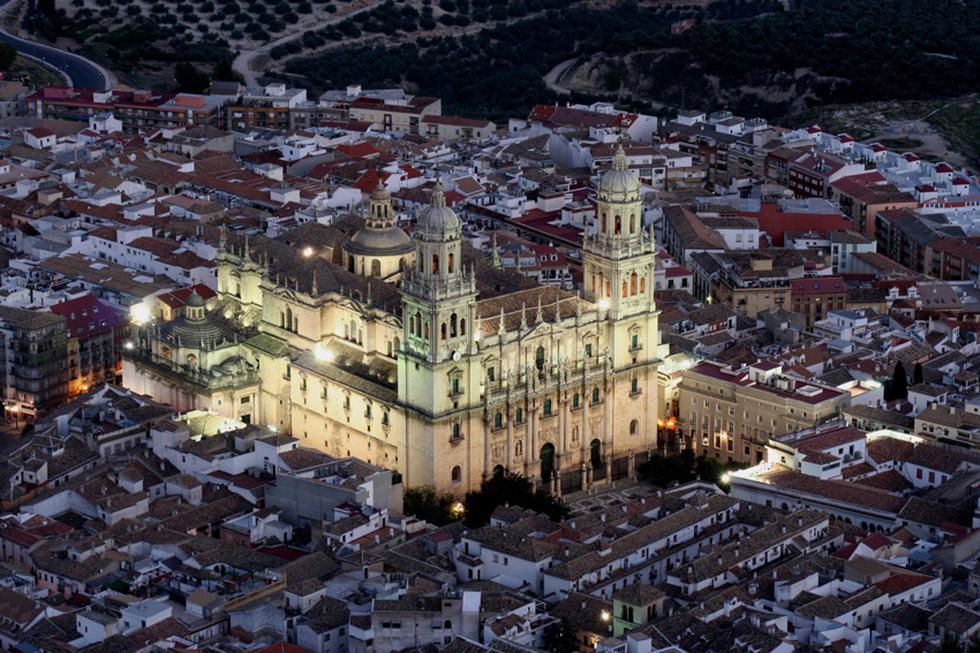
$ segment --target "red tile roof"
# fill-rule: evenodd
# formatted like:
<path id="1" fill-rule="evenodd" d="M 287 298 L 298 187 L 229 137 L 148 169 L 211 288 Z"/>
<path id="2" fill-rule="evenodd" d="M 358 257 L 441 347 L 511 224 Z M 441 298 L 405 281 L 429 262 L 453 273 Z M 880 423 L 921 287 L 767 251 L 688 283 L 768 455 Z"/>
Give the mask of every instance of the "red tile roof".
<path id="1" fill-rule="evenodd" d="M 337 146 L 335 150 L 354 158 L 366 158 L 383 153 L 368 142 L 364 142 L 352 144 L 342 144 Z"/>
<path id="2" fill-rule="evenodd" d="M 796 296 L 836 294 L 846 293 L 847 289 L 846 285 L 842 277 L 838 276 L 831 277 L 817 277 L 797 280 L 793 280 L 791 286 L 791 295 Z"/>
<path id="3" fill-rule="evenodd" d="M 209 287 L 203 284 L 198 284 L 170 292 L 158 296 L 158 300 L 172 308 L 179 308 L 185 305 L 187 299 L 194 290 L 206 301 L 216 296 L 216 292 Z"/>
<path id="4" fill-rule="evenodd" d="M 51 311 L 66 318 L 69 337 L 86 337 L 106 332 L 116 327 L 124 321 L 122 314 L 92 295 L 88 294 L 83 296 L 56 304 L 51 307 Z"/>

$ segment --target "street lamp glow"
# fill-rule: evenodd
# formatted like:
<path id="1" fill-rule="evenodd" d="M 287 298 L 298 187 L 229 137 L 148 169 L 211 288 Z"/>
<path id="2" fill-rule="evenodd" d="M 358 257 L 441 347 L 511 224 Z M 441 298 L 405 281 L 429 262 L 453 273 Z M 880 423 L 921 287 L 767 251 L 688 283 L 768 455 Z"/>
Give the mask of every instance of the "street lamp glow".
<path id="1" fill-rule="evenodd" d="M 134 349 L 134 344 L 131 340 L 127 340 L 123 345 L 125 350 L 129 351 Z"/>
<path id="2" fill-rule="evenodd" d="M 310 246 L 306 246 L 302 251 L 302 255 L 306 258 L 308 258 L 312 257 L 314 253 L 314 249 Z"/>
<path id="3" fill-rule="evenodd" d="M 731 474 L 728 472 L 726 472 L 722 474 L 721 478 L 721 482 L 726 485 L 730 484 L 731 478 Z"/>
<path id="4" fill-rule="evenodd" d="M 328 350 L 322 345 L 318 343 L 315 347 L 314 352 L 316 359 L 323 362 L 333 362 L 334 358 L 334 353 Z"/>
<path id="5" fill-rule="evenodd" d="M 454 519 L 460 519 L 465 511 L 465 505 L 461 502 L 457 501 L 451 506 L 450 511 Z"/>
<path id="6" fill-rule="evenodd" d="M 130 308 L 130 321 L 137 325 L 141 325 L 151 320 L 152 315 L 149 306 L 141 302 L 133 305 Z"/>
<path id="7" fill-rule="evenodd" d="M 610 619 L 610 613 L 606 610 L 602 610 L 600 614 L 601 620 L 604 622 L 608 622 Z"/>

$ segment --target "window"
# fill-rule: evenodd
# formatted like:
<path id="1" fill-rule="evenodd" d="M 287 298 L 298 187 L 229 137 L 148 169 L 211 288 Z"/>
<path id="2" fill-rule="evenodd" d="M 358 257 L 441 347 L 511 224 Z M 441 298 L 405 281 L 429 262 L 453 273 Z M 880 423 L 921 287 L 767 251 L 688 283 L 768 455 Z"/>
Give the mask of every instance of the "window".
<path id="1" fill-rule="evenodd" d="M 515 413 L 515 420 L 518 424 L 523 423 L 523 411 L 521 407 L 517 407 Z"/>
<path id="2" fill-rule="evenodd" d="M 637 350 L 639 347 L 639 334 L 633 333 L 630 338 L 630 350 Z"/>
<path id="3" fill-rule="evenodd" d="M 554 445 L 550 443 L 546 443 L 540 450 L 540 477 L 543 481 L 550 480 L 554 473 L 554 465 L 555 449 Z"/>
<path id="4" fill-rule="evenodd" d="M 638 431 L 638 420 L 635 419 L 630 421 L 629 428 L 629 435 L 636 435 Z"/>
<path id="5" fill-rule="evenodd" d="M 493 428 L 498 429 L 502 428 L 502 413 L 499 411 L 495 413 L 493 422 L 495 427 Z"/>
<path id="6" fill-rule="evenodd" d="M 495 367 L 492 366 L 487 368 L 487 379 L 490 383 L 495 382 Z"/>
<path id="7" fill-rule="evenodd" d="M 461 467 L 457 465 L 452 468 L 451 474 L 451 478 L 452 482 L 457 483 L 461 482 Z"/>
<path id="8" fill-rule="evenodd" d="M 591 358 L 593 354 L 592 351 L 592 344 L 590 343 L 586 343 L 585 348 L 585 355 L 587 358 Z"/>
<path id="9" fill-rule="evenodd" d="M 593 388 L 592 395 L 592 404 L 596 404 L 599 403 L 600 399 L 600 394 L 599 389 L 597 386 Z"/>
<path id="10" fill-rule="evenodd" d="M 593 468 L 598 468 L 602 465 L 601 444 L 600 440 L 594 439 L 590 444 L 590 461 Z"/>
<path id="11" fill-rule="evenodd" d="M 631 380 L 630 392 L 635 395 L 639 393 L 638 379 L 634 377 Z"/>
<path id="12" fill-rule="evenodd" d="M 460 440 L 461 438 L 460 424 L 457 422 L 452 424 L 451 429 L 451 440 L 455 442 Z"/>
<path id="13" fill-rule="evenodd" d="M 575 392 L 572 397 L 572 408 L 577 410 L 580 406 L 580 400 L 579 393 Z"/>
<path id="14" fill-rule="evenodd" d="M 545 399 L 543 403 L 543 412 L 545 416 L 550 416 L 552 413 L 552 399 Z"/>
<path id="15" fill-rule="evenodd" d="M 543 346 L 539 346 L 536 350 L 535 355 L 535 366 L 538 371 L 543 371 L 544 367 L 545 350 Z"/>

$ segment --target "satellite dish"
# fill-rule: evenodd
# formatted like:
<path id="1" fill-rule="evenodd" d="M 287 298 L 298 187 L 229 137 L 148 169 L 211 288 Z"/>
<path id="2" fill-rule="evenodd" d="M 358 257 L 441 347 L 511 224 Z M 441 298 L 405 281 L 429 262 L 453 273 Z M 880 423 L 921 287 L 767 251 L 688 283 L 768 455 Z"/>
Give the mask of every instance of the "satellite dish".
<path id="1" fill-rule="evenodd" d="M 461 354 L 457 351 L 453 351 L 451 355 L 453 360 L 458 362 L 461 358 Z"/>

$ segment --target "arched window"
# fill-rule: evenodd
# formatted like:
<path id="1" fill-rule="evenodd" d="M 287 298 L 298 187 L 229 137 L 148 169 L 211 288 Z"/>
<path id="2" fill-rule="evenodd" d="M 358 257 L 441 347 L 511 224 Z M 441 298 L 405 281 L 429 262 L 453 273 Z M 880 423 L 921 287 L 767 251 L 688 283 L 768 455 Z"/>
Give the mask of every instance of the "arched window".
<path id="1" fill-rule="evenodd" d="M 630 295 L 637 295 L 637 284 L 638 278 L 635 272 L 631 274 L 630 281 Z"/>
<path id="2" fill-rule="evenodd" d="M 437 275 L 439 272 L 439 258 L 438 254 L 432 254 L 432 273 Z"/>
<path id="3" fill-rule="evenodd" d="M 286 315 L 286 329 L 290 331 L 293 330 L 293 317 L 292 313 L 291 308 L 287 308 Z"/>
<path id="4" fill-rule="evenodd" d="M 493 422 L 495 429 L 499 429 L 503 427 L 502 420 L 502 413 L 498 411 L 495 413 Z"/>
<path id="5" fill-rule="evenodd" d="M 631 234 L 635 233 L 635 214 L 631 214 L 629 220 L 629 233 Z"/>
<path id="6" fill-rule="evenodd" d="M 600 227 L 600 231 L 604 233 L 605 232 L 607 227 L 606 214 L 603 212 L 600 217 L 600 221 L 601 225 Z"/>
<path id="7" fill-rule="evenodd" d="M 461 435 L 460 428 L 460 424 L 457 422 L 452 424 L 451 431 L 451 439 L 455 441 L 460 439 Z"/>
<path id="8" fill-rule="evenodd" d="M 546 443 L 540 450 L 540 477 L 543 481 L 547 481 L 551 479 L 554 473 L 554 463 L 555 449 L 554 445 L 550 443 Z"/>
<path id="9" fill-rule="evenodd" d="M 446 340 L 447 336 L 447 326 L 445 322 L 444 321 L 441 325 L 440 329 L 441 337 L 442 340 Z"/>
<path id="10" fill-rule="evenodd" d="M 457 465 L 452 468 L 451 473 L 451 478 L 452 482 L 457 483 L 461 481 L 461 467 Z"/>
<path id="11" fill-rule="evenodd" d="M 428 339 L 430 335 L 429 323 L 426 321 L 424 325 L 424 338 Z"/>
<path id="12" fill-rule="evenodd" d="M 416 330 L 416 320 L 415 316 L 410 316 L 409 321 L 409 333 L 410 333 L 414 335 Z"/>
<path id="13" fill-rule="evenodd" d="M 599 403 L 600 399 L 600 392 L 598 387 L 597 386 L 593 388 L 592 395 L 592 403 L 595 404 Z"/>
<path id="14" fill-rule="evenodd" d="M 580 403 L 580 399 L 578 391 L 573 394 L 572 401 L 572 408 L 575 409 L 579 408 Z"/>
<path id="15" fill-rule="evenodd" d="M 535 365 L 537 370 L 542 371 L 544 367 L 545 351 L 543 346 L 539 346 L 536 350 L 535 355 Z"/>
<path id="16" fill-rule="evenodd" d="M 449 253 L 447 263 L 448 261 L 448 273 L 453 273 L 454 269 L 454 255 L 453 253 Z"/>
<path id="17" fill-rule="evenodd" d="M 630 421 L 629 428 L 629 435 L 633 435 L 637 434 L 638 430 L 638 420 L 635 419 Z"/>
<path id="18" fill-rule="evenodd" d="M 614 235 L 620 235 L 622 230 L 622 219 L 620 215 L 616 215 L 614 225 Z"/>
<path id="19" fill-rule="evenodd" d="M 377 277 L 381 277 L 381 262 L 377 259 L 373 259 L 371 263 L 371 276 Z"/>
<path id="20" fill-rule="evenodd" d="M 465 336 L 466 334 L 466 323 L 465 318 L 461 318 L 463 319 L 460 319 L 460 335 Z"/>
<path id="21" fill-rule="evenodd" d="M 640 279 L 639 286 L 639 292 L 642 294 L 646 293 L 645 292 L 645 277 L 641 277 Z"/>
<path id="22" fill-rule="evenodd" d="M 420 337 L 422 333 L 422 322 L 420 312 L 416 312 L 415 317 L 415 330 L 416 328 L 415 335 Z"/>
<path id="23" fill-rule="evenodd" d="M 516 423 L 520 424 L 523 423 L 523 410 L 521 407 L 517 407 L 515 411 L 515 419 Z"/>
<path id="24" fill-rule="evenodd" d="M 622 289 L 621 293 L 623 298 L 627 297 L 628 293 L 628 288 L 626 280 L 625 279 L 622 283 Z"/>
<path id="25" fill-rule="evenodd" d="M 599 468 L 602 464 L 602 451 L 600 439 L 594 439 L 590 444 L 590 461 L 593 468 Z"/>
<path id="26" fill-rule="evenodd" d="M 450 337 L 457 337 L 457 314 L 453 313 L 450 318 Z"/>

